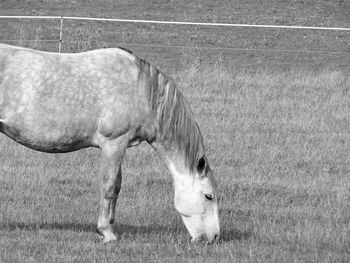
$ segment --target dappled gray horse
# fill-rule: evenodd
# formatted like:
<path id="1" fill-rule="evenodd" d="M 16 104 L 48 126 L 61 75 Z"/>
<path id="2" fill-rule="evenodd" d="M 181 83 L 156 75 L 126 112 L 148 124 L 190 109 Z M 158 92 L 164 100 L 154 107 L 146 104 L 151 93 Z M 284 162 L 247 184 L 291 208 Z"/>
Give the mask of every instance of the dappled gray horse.
<path id="1" fill-rule="evenodd" d="M 102 156 L 101 169 L 101 200 L 97 228 L 105 242 L 116 240 L 112 227 L 115 215 L 115 206 L 121 186 L 121 162 L 127 148 L 146 140 L 164 160 L 173 177 L 175 193 L 174 201 L 176 209 L 180 214 L 189 233 L 194 240 L 204 237 L 210 242 L 219 236 L 219 225 L 216 190 L 216 185 L 206 157 L 201 133 L 192 113 L 188 102 L 177 88 L 173 80 L 145 61 L 125 50 L 117 48 L 103 49 L 77 54 L 61 54 L 44 52 L 0 44 L 0 131 L 19 143 L 33 149 L 45 152 L 58 153 L 70 152 L 88 147 L 97 147 L 101 149 Z"/>

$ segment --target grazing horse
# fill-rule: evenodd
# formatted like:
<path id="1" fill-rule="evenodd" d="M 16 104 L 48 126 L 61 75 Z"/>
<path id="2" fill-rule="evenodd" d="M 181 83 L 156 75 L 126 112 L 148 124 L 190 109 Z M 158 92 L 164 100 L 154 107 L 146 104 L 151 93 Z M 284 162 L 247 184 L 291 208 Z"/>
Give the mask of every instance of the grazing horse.
<path id="1" fill-rule="evenodd" d="M 138 144 L 143 141 L 147 141 L 163 159 L 173 177 L 175 194 L 174 203 L 191 237 L 195 240 L 204 237 L 210 242 L 218 238 L 220 232 L 217 203 L 216 184 L 205 154 L 203 139 L 188 102 L 176 86 L 173 80 L 153 66 L 124 49 L 120 48 L 102 49 L 76 54 L 62 54 L 45 52 L 0 44 L 0 131 L 20 144 L 35 150 L 52 153 L 61 153 L 73 151 L 88 147 L 96 147 L 101 149 L 102 160 L 101 165 L 101 197 L 97 228 L 105 243 L 116 239 L 113 229 L 117 197 L 120 191 L 122 178 L 121 171 L 121 162 L 127 148 Z"/>

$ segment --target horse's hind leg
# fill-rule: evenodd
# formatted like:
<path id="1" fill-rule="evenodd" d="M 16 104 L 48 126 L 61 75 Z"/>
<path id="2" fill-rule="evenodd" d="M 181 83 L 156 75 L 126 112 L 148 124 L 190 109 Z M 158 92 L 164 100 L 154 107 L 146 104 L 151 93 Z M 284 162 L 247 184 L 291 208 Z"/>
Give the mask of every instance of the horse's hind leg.
<path id="1" fill-rule="evenodd" d="M 101 198 L 100 209 L 97 227 L 98 231 L 103 237 L 103 241 L 107 242 L 116 240 L 116 236 L 114 235 L 112 226 L 113 222 L 112 218 L 114 218 L 114 209 L 117 197 L 120 190 L 121 179 L 120 164 L 126 149 L 126 143 L 118 141 L 109 141 L 104 143 L 102 150 L 101 175 Z"/>

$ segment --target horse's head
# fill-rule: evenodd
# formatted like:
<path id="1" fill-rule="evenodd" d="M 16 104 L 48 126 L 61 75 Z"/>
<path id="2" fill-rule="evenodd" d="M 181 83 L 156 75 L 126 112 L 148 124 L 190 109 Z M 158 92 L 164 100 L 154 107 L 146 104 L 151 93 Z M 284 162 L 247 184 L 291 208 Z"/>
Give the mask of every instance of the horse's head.
<path id="1" fill-rule="evenodd" d="M 186 169 L 182 169 L 177 166 L 170 164 L 169 167 L 174 178 L 175 194 L 174 201 L 176 210 L 179 212 L 188 231 L 194 241 L 204 238 L 209 242 L 211 242 L 219 238 L 220 231 L 217 200 L 216 184 L 210 168 L 208 164 L 205 155 L 197 161 L 196 168 L 193 172 Z"/>

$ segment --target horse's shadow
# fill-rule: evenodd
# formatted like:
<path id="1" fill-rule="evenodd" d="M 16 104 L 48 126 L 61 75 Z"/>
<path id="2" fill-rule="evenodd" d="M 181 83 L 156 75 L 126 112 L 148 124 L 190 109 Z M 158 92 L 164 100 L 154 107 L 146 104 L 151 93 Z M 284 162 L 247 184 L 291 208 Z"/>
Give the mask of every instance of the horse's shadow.
<path id="1" fill-rule="evenodd" d="M 0 225 L 0 230 L 10 231 L 19 230 L 29 231 L 48 230 L 63 230 L 63 231 L 67 230 L 77 232 L 97 232 L 97 225 L 92 223 L 75 223 L 77 222 L 70 223 L 66 222 L 62 223 L 58 222 L 52 223 L 32 223 L 16 222 L 11 223 L 7 223 Z M 149 232 L 155 231 L 162 232 L 167 232 L 173 230 L 175 233 L 175 228 L 173 229 L 167 227 L 154 225 L 150 226 L 135 226 L 124 224 L 117 224 L 114 226 L 114 230 L 117 235 L 119 234 L 128 233 L 134 235 L 139 234 L 143 234 Z"/>
<path id="2" fill-rule="evenodd" d="M 6 223 L 0 224 L 0 231 L 9 231 L 22 230 L 27 231 L 50 230 L 67 230 L 77 232 L 97 232 L 96 228 L 96 224 L 90 223 L 82 223 L 82 224 L 74 222 L 70 223 L 66 222 L 60 223 L 61 222 L 49 223 L 35 223 L 13 222 Z M 136 226 L 125 224 L 116 224 L 114 227 L 115 234 L 119 236 L 126 233 L 129 235 L 135 236 L 138 234 L 144 234 L 157 232 L 160 233 L 173 234 L 175 235 L 180 233 L 187 232 L 184 227 L 176 227 L 156 225 L 152 225 Z M 235 240 L 247 240 L 252 236 L 252 232 L 248 231 L 242 231 L 238 229 L 226 229 L 221 231 L 221 235 L 220 242 L 229 242 Z"/>
<path id="3" fill-rule="evenodd" d="M 221 232 L 221 236 L 220 238 L 221 242 L 228 242 L 236 240 L 240 241 L 247 240 L 251 238 L 253 233 L 250 231 L 242 231 L 238 229 L 233 229 L 224 230 Z"/>

